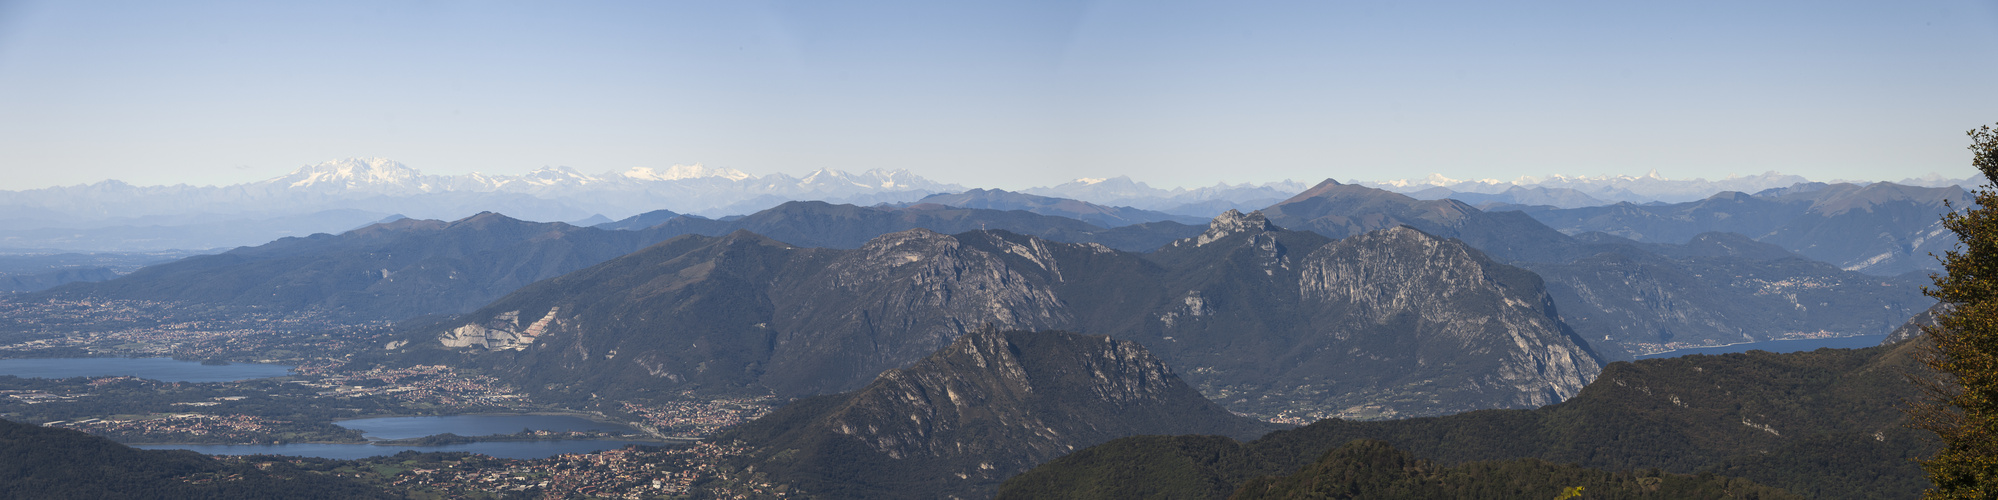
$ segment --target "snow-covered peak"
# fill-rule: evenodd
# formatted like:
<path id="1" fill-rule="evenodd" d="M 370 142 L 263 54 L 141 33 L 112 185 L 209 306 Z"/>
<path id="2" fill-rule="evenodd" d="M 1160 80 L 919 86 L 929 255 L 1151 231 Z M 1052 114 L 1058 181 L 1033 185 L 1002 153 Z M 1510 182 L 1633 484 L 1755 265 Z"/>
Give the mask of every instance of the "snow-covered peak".
<path id="1" fill-rule="evenodd" d="M 596 181 L 597 179 L 580 173 L 572 168 L 564 166 L 556 166 L 554 167 L 544 167 L 529 172 L 521 177 L 521 181 L 529 184 L 541 186 L 568 185 L 579 185 L 586 184 Z"/>
<path id="2" fill-rule="evenodd" d="M 645 167 L 635 167 L 620 174 L 629 179 L 645 181 L 666 181 L 705 178 L 721 178 L 736 181 L 750 179 L 750 175 L 735 169 L 706 167 L 701 164 L 697 163 L 692 165 L 673 165 L 662 170 Z"/>
<path id="3" fill-rule="evenodd" d="M 292 188 L 323 186 L 354 188 L 368 186 L 401 185 L 418 181 L 422 174 L 418 171 L 395 161 L 383 158 L 349 158 L 328 161 L 302 167 L 287 176 L 272 179 L 267 182 L 282 183 Z"/>
<path id="4" fill-rule="evenodd" d="M 910 189 L 923 187 L 930 182 L 907 170 L 899 169 L 895 170 L 873 169 L 865 173 L 873 187 L 887 190 Z"/>

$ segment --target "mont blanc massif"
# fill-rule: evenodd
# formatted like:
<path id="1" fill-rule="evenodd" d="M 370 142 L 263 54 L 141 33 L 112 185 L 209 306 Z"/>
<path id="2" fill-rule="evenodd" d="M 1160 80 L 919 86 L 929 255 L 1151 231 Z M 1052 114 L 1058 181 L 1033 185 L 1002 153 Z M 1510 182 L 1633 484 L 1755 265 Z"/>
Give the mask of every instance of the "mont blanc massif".
<path id="1" fill-rule="evenodd" d="M 0 493 L 29 498 L 1911 498 L 1929 484 L 1917 462 L 1939 447 L 1900 411 L 1936 301 L 1922 293 L 1942 254 L 1959 246 L 1940 216 L 1972 206 L 1981 176 L 1828 183 L 1774 173 L 1712 181 L 1640 177 L 1278 182 L 1161 190 L 1121 176 L 1011 192 L 934 182 L 902 170 L 759 176 L 697 165 L 592 174 L 552 167 L 517 176 L 431 176 L 387 159 L 345 159 L 308 166 L 281 178 L 228 186 L 135 186 L 115 181 L 0 193 Z"/>

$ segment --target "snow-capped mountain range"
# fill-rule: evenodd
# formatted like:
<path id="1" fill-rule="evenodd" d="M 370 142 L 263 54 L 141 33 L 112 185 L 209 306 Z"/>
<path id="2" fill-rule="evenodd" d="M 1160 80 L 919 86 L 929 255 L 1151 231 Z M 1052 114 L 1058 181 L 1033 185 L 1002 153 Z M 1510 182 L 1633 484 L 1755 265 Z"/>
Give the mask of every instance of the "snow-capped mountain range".
<path id="1" fill-rule="evenodd" d="M 1499 195 L 1510 192 L 1529 199 L 1496 198 L 1500 203 L 1547 204 L 1569 208 L 1625 202 L 1642 203 L 1659 202 L 1672 203 L 1696 200 L 1727 191 L 1755 193 L 1770 189 L 1782 188 L 1813 181 L 1802 176 L 1768 172 L 1759 175 L 1733 176 L 1719 180 L 1693 179 L 1668 179 L 1653 170 L 1642 176 L 1572 176 L 1554 175 L 1543 177 L 1524 176 L 1510 181 L 1495 179 L 1453 179 L 1435 173 L 1420 179 L 1376 181 L 1351 180 L 1347 182 L 1398 192 L 1425 199 L 1452 197 L 1475 204 L 1477 200 L 1493 199 L 1489 196 L 1459 197 L 1455 194 Z M 1985 182 L 1981 176 L 1957 179 L 1931 173 L 1923 177 L 1903 179 L 1894 183 L 1922 187 L 1962 186 L 1967 189 L 1976 188 Z M 1830 183 L 1849 182 L 1864 184 L 1875 181 L 1851 181 L 1831 180 Z M 1548 200 L 1566 200 L 1570 203 L 1546 202 Z"/>
<path id="2" fill-rule="evenodd" d="M 731 169 L 684 164 L 663 168 L 641 167 L 592 175 L 566 167 L 545 167 L 518 176 L 475 173 L 459 175 L 429 175 L 393 160 L 378 158 L 348 158 L 304 166 L 287 175 L 261 181 L 225 186 L 136 186 L 113 180 L 84 185 L 0 192 L 0 206 L 15 216 L 4 219 L 37 219 L 57 223 L 102 219 L 171 218 L 208 214 L 253 214 L 266 217 L 341 209 L 356 209 L 418 217 L 451 219 L 490 209 L 531 220 L 574 220 L 597 215 L 621 217 L 663 208 L 677 212 L 722 215 L 744 213 L 794 199 L 816 199 L 867 204 L 916 200 L 940 192 L 963 191 L 963 186 L 930 181 L 907 171 L 875 169 L 857 174 L 824 168 L 799 178 L 777 173 L 758 177 Z M 23 220 L 0 220 L 0 228 L 33 224 Z"/>
<path id="3" fill-rule="evenodd" d="M 662 208 L 693 213 L 716 209 L 763 195 L 840 198 L 863 194 L 921 192 L 916 198 L 936 192 L 962 190 L 963 186 L 933 182 L 903 170 L 876 169 L 856 174 L 824 168 L 798 179 L 781 173 L 755 177 L 737 170 L 699 165 L 676 165 L 662 169 L 640 167 L 591 175 L 566 167 L 545 167 L 516 176 L 475 173 L 448 176 L 426 175 L 401 163 L 382 158 L 349 158 L 302 167 L 288 175 L 242 186 L 259 191 L 299 191 L 331 194 L 408 195 L 445 192 L 522 193 L 561 198 L 589 191 L 635 191 L 661 195 L 642 206 L 608 210 L 608 215 L 624 215 Z M 692 185 L 698 190 L 673 189 Z"/>

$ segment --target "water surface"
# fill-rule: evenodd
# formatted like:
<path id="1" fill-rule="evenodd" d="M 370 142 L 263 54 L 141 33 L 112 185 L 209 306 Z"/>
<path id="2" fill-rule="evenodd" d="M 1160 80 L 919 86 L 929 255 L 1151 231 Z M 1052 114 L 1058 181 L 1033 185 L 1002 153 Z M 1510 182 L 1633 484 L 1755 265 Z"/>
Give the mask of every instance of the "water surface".
<path id="1" fill-rule="evenodd" d="M 408 439 L 450 433 L 462 436 L 481 436 L 518 433 L 524 429 L 562 432 L 579 431 L 633 432 L 637 430 L 621 424 L 599 422 L 571 415 L 454 415 L 447 416 L 387 417 L 349 420 L 334 422 L 339 426 L 362 431 L 365 438 L 376 440 Z"/>
<path id="2" fill-rule="evenodd" d="M 1823 348 L 1861 348 L 1879 345 L 1885 339 L 1886 334 L 1824 339 L 1807 339 L 1783 340 L 1743 343 L 1725 346 L 1686 349 L 1636 356 L 1636 359 L 1668 358 L 1694 354 L 1720 354 L 1746 352 L 1750 350 L 1760 350 L 1779 353 L 1807 351 Z"/>

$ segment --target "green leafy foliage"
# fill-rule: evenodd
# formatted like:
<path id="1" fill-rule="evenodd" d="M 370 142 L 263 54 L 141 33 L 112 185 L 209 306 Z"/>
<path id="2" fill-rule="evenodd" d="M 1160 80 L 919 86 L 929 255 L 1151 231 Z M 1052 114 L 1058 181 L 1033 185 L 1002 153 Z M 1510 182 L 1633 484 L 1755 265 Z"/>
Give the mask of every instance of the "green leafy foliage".
<path id="1" fill-rule="evenodd" d="M 1924 291 L 1951 306 L 1940 312 L 1937 326 L 1924 328 L 1934 348 L 1925 352 L 1921 361 L 1939 376 L 1917 378 L 1929 398 L 1916 403 L 1911 412 L 1919 427 L 1936 433 L 1944 443 L 1943 449 L 1923 463 L 1935 488 L 1926 493 L 1928 498 L 1990 498 L 1998 495 L 1998 186 L 1989 185 L 1975 192 L 1976 208 L 1943 216 L 1943 224 L 1961 239 L 1962 250 L 1948 252 L 1942 257 L 1946 274 L 1934 276 L 1935 286 Z M 1970 132 L 1974 166 L 1989 179 L 1998 178 L 1998 132 L 1986 125 Z"/>

